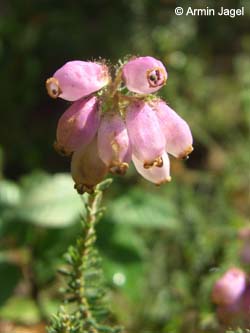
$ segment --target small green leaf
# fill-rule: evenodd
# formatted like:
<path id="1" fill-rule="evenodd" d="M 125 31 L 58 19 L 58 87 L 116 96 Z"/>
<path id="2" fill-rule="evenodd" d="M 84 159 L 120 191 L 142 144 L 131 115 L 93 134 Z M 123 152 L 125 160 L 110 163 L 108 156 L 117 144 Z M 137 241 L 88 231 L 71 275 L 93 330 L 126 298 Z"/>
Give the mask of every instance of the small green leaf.
<path id="1" fill-rule="evenodd" d="M 113 181 L 113 179 L 109 178 L 107 179 L 106 179 L 100 183 L 96 186 L 96 189 L 100 191 L 106 190 L 111 184 Z"/>

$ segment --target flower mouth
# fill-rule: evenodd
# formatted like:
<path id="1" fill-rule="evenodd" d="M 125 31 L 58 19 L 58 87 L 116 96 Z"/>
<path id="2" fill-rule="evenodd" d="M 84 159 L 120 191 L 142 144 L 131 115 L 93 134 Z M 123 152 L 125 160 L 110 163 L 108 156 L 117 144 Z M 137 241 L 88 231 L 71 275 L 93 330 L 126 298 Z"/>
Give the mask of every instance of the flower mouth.
<path id="1" fill-rule="evenodd" d="M 165 72 L 162 68 L 158 67 L 154 67 L 156 68 L 151 69 L 146 72 L 147 81 L 148 81 L 150 87 L 154 88 L 155 87 L 163 86 L 166 82 L 167 80 L 167 76 Z"/>
<path id="2" fill-rule="evenodd" d="M 77 184 L 75 183 L 74 187 L 78 193 L 79 194 L 81 195 L 85 193 L 92 194 L 94 193 L 94 186 L 90 185 L 82 184 Z"/>
<path id="3" fill-rule="evenodd" d="M 184 160 L 189 158 L 189 154 L 191 154 L 191 153 L 194 149 L 192 145 L 188 147 L 183 153 L 178 156 L 179 159 L 184 159 Z"/>
<path id="4" fill-rule="evenodd" d="M 53 145 L 54 148 L 56 152 L 60 155 L 65 157 L 69 157 L 72 156 L 73 152 L 74 151 L 69 151 L 65 149 L 63 145 L 62 145 L 57 141 L 55 141 Z"/>
<path id="5" fill-rule="evenodd" d="M 46 88 L 48 93 L 50 97 L 56 99 L 62 92 L 62 91 L 59 85 L 59 81 L 56 78 L 52 77 L 46 80 Z"/>
<path id="6" fill-rule="evenodd" d="M 149 162 L 144 162 L 144 165 L 143 165 L 145 169 L 149 169 L 154 166 L 157 167 L 161 168 L 163 165 L 163 161 L 162 157 L 159 157 L 154 160 L 155 161 Z"/>
<path id="7" fill-rule="evenodd" d="M 166 179 L 155 184 L 158 188 L 159 187 L 164 184 L 171 182 L 172 179 L 171 176 L 167 177 Z"/>
<path id="8" fill-rule="evenodd" d="M 120 175 L 125 175 L 129 167 L 129 164 L 125 162 L 121 162 L 123 163 L 113 163 L 110 167 L 109 171 L 113 174 Z"/>

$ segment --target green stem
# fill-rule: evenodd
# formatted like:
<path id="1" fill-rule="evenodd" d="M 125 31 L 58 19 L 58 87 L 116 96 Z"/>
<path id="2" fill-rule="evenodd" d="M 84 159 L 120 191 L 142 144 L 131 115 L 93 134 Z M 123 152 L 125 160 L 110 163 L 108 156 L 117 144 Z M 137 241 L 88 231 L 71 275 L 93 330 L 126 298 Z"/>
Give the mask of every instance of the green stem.
<path id="1" fill-rule="evenodd" d="M 96 240 L 95 227 L 96 222 L 97 222 L 95 210 L 94 208 L 96 207 L 98 197 L 96 191 L 93 195 L 89 195 L 88 200 L 86 207 L 87 207 L 86 226 L 84 241 L 83 240 L 82 248 L 78 249 L 80 250 L 82 260 L 76 268 L 77 279 L 78 277 L 80 282 L 79 294 L 77 299 L 78 301 L 79 309 L 81 309 L 81 313 L 85 319 L 87 319 L 91 321 L 95 321 L 94 317 L 91 312 L 89 303 L 85 295 L 85 281 L 84 276 L 82 273 L 82 269 L 86 267 L 86 259 L 88 256 L 90 250 L 94 244 Z M 96 329 L 92 327 L 93 328 L 89 328 L 91 333 L 98 333 Z"/>
<path id="2" fill-rule="evenodd" d="M 57 315 L 53 317 L 51 325 L 48 329 L 48 333 L 116 333 L 121 332 L 121 328 L 109 326 L 104 320 L 106 319 L 105 315 L 109 313 L 105 305 L 105 289 L 103 285 L 102 274 L 98 253 L 95 248 L 96 235 L 95 226 L 102 212 L 101 204 L 102 196 L 102 191 L 108 187 L 111 183 L 111 179 L 107 179 L 97 186 L 93 194 L 84 194 L 83 199 L 85 207 L 85 213 L 83 217 L 83 224 L 84 228 L 82 233 L 75 246 L 70 247 L 67 252 L 65 257 L 68 267 L 59 271 L 67 278 L 67 285 L 64 292 L 64 305 L 66 306 L 61 307 Z"/>

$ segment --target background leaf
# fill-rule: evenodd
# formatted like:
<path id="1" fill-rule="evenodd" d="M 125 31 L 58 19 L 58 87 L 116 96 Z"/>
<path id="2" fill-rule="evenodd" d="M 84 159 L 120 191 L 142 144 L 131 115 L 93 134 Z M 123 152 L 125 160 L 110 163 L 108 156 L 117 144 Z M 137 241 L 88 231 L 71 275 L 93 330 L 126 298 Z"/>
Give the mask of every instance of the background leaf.
<path id="1" fill-rule="evenodd" d="M 125 195 L 123 195 L 116 199 L 111 202 L 108 208 L 109 212 L 109 216 L 116 222 L 114 223 L 128 224 L 139 227 L 156 229 L 167 228 L 174 228 L 178 226 L 176 207 L 169 200 L 167 196 L 166 197 L 157 195 L 153 195 L 139 188 L 135 188 Z"/>
<path id="2" fill-rule="evenodd" d="M 12 264 L 5 262 L 0 262 L 0 285 L 2 286 L 0 294 L 0 305 L 1 305 L 7 301 L 10 296 L 12 296 L 13 292 L 17 285 L 21 277 L 21 273 L 20 268 Z"/>
<path id="3" fill-rule="evenodd" d="M 32 175 L 23 180 L 22 193 L 22 199 L 15 213 L 17 218 L 38 225 L 45 227 L 64 227 L 73 223 L 79 218 L 79 216 L 83 211 L 84 207 L 80 197 L 73 188 L 73 182 L 70 175 L 66 174 L 58 174 L 51 176 L 42 174 L 40 175 Z"/>

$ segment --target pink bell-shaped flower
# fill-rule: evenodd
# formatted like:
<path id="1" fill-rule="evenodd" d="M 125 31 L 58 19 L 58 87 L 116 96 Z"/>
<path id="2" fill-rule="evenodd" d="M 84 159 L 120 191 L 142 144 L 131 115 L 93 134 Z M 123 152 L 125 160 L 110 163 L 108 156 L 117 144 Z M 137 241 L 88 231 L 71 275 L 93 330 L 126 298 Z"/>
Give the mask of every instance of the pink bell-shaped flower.
<path id="1" fill-rule="evenodd" d="M 97 145 L 97 138 L 94 138 L 91 143 L 87 146 L 80 147 L 77 151 L 73 153 L 71 164 L 71 171 L 72 177 L 75 182 L 75 187 L 79 194 L 81 194 L 85 192 L 92 193 L 94 187 L 103 180 L 108 171 L 107 167 L 100 158 L 98 154 Z"/>
<path id="2" fill-rule="evenodd" d="M 241 296 L 244 291 L 246 287 L 246 276 L 244 272 L 240 269 L 236 268 L 231 268 L 218 280 L 216 282 L 213 288 L 212 293 L 212 299 L 214 303 L 221 305 L 228 305 L 234 303 Z"/>
<path id="3" fill-rule="evenodd" d="M 174 156 L 178 158 L 184 158 L 190 154 L 193 150 L 193 140 L 191 132 L 189 127 L 185 120 L 184 120 L 162 100 L 157 100 L 152 103 L 153 108 L 156 112 L 161 128 L 165 136 L 166 142 L 166 151 Z"/>
<path id="4" fill-rule="evenodd" d="M 124 65 L 122 70 L 123 76 L 124 81 L 126 86 L 130 91 L 141 94 L 149 94 L 158 91 L 161 87 L 165 85 L 167 78 L 167 72 L 162 62 L 152 57 L 147 56 L 145 57 L 140 57 L 133 59 L 129 61 Z"/>
<path id="5" fill-rule="evenodd" d="M 146 169 L 154 165 L 160 167 L 162 166 L 162 156 L 165 150 L 165 138 L 159 124 L 156 113 L 152 109 L 148 104 L 142 101 L 137 101 L 129 105 L 126 112 L 126 123 L 129 137 L 132 148 L 132 152 L 138 160 L 140 160 Z"/>
<path id="6" fill-rule="evenodd" d="M 66 100 L 71 101 L 75 101 L 90 94 L 99 90 L 108 84 L 110 79 L 108 69 L 106 65 L 100 63 L 80 61 L 71 61 L 68 62 L 56 71 L 53 76 L 46 81 L 46 87 L 49 95 L 53 98 L 59 97 Z"/>
<path id="7" fill-rule="evenodd" d="M 95 97 L 88 98 L 82 99 L 73 103 L 63 114 L 59 120 L 56 133 L 57 139 L 55 146 L 56 150 L 66 155 L 69 155 L 80 147 L 84 147 L 90 143 L 94 137 L 97 131 L 99 124 L 100 119 L 99 114 L 100 102 Z"/>
<path id="8" fill-rule="evenodd" d="M 169 159 L 167 153 L 163 153 L 162 158 L 163 163 L 162 167 L 153 166 L 149 169 L 145 169 L 142 162 L 133 155 L 132 158 L 134 164 L 136 169 L 140 175 L 141 175 L 147 180 L 157 185 L 160 185 L 164 183 L 169 182 L 171 181 L 170 172 L 170 164 Z"/>
<path id="9" fill-rule="evenodd" d="M 99 155 L 102 160 L 108 167 L 111 172 L 119 174 L 124 174 L 128 168 L 129 164 L 131 160 L 132 152 L 126 127 L 124 122 L 120 115 L 111 113 L 107 113 L 103 115 L 98 132 L 98 147 Z"/>

